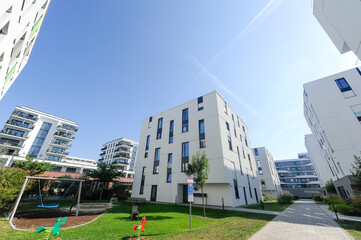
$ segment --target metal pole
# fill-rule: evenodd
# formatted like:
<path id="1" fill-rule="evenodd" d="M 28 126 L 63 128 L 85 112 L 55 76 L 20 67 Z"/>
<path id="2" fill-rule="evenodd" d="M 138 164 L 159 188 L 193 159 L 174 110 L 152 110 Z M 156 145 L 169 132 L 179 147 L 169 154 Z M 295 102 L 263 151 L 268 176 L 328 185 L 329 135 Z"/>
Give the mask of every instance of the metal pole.
<path id="1" fill-rule="evenodd" d="M 189 202 L 190 204 L 190 231 L 192 228 L 192 223 L 191 210 L 191 201 Z"/>
<path id="2" fill-rule="evenodd" d="M 339 220 L 339 218 L 336 210 L 334 206 L 334 203 L 331 203 L 335 213 L 337 220 Z"/>
<path id="3" fill-rule="evenodd" d="M 78 216 L 80 204 L 80 199 L 82 187 L 82 182 L 80 182 L 79 188 L 79 192 L 77 201 L 77 205 L 76 216 Z"/>
<path id="4" fill-rule="evenodd" d="M 9 217 L 9 221 L 11 224 L 13 219 L 19 204 L 24 191 L 26 187 L 29 180 L 29 179 L 27 176 L 24 182 L 20 193 L 18 197 L 14 206 L 14 208 L 12 212 L 11 212 Z"/>

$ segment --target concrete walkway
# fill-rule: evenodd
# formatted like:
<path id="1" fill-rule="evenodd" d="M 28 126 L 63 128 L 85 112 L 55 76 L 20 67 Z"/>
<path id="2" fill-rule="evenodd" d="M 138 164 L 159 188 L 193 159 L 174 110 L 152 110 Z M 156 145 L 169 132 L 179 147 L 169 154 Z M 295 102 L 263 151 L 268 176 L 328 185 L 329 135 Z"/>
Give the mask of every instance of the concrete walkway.
<path id="1" fill-rule="evenodd" d="M 349 240 L 353 238 L 344 230 L 327 214 L 312 200 L 300 200 L 290 206 L 270 222 L 263 228 L 251 237 L 252 240 L 325 240 Z"/>

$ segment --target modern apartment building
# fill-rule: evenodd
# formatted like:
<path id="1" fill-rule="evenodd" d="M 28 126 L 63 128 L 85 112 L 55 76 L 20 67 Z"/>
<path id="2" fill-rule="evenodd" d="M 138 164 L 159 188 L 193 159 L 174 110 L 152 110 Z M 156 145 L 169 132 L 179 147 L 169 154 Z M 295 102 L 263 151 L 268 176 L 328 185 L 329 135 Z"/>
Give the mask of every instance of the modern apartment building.
<path id="1" fill-rule="evenodd" d="M 306 198 L 311 197 L 314 195 L 323 195 L 323 191 L 322 191 L 318 177 L 308 153 L 299 153 L 297 159 L 293 159 L 277 160 L 275 162 L 277 172 L 279 176 L 282 190 L 287 191 L 294 195 L 302 198 Z"/>
<path id="2" fill-rule="evenodd" d="M 205 201 L 207 205 L 222 205 L 222 198 L 225 206 L 238 206 L 256 203 L 260 201 L 262 197 L 256 173 L 256 166 L 250 143 L 247 127 L 234 111 L 221 96 L 215 91 L 143 120 L 137 159 L 135 166 L 135 175 L 133 186 L 132 197 L 143 198 L 152 201 L 172 203 L 187 203 L 187 189 L 185 169 L 192 160 L 192 156 L 198 152 L 205 153 L 209 161 L 209 173 L 204 192 Z M 194 195 L 195 204 L 201 204 L 202 194 L 198 190 Z"/>
<path id="3" fill-rule="evenodd" d="M 341 54 L 352 50 L 359 59 L 361 59 L 361 1 L 357 0 L 314 0 L 314 14 L 317 19 L 332 41 Z"/>
<path id="4" fill-rule="evenodd" d="M 0 146 L 6 147 L 7 150 L 6 155 L 8 155 L 24 157 L 28 155 L 33 158 L 57 161 L 61 161 L 65 157 L 69 155 L 68 151 L 74 138 L 74 134 L 78 131 L 78 126 L 75 122 L 58 117 L 26 107 L 16 107 L 14 111 L 11 114 L 3 129 L 0 133 Z"/>
<path id="5" fill-rule="evenodd" d="M 354 155 L 361 155 L 361 72 L 359 68 L 349 70 L 324 78 L 304 84 L 304 115 L 308 124 L 322 151 L 323 155 L 323 160 L 328 168 L 328 171 L 332 174 L 319 172 L 323 181 L 327 181 L 331 177 L 335 185 L 340 196 L 347 197 L 356 195 L 352 187 L 353 183 L 350 170 L 354 161 Z"/>
<path id="6" fill-rule="evenodd" d="M 49 6 L 50 0 L 1 0 L 0 9 L 0 101 L 13 83 L 26 64 L 33 48 L 45 16 Z"/>
<path id="7" fill-rule="evenodd" d="M 128 178 L 134 178 L 134 168 L 138 147 L 139 143 L 133 140 L 125 138 L 121 138 L 105 143 L 102 147 L 99 161 L 108 163 L 113 165 L 123 172 L 123 177 Z"/>
<path id="8" fill-rule="evenodd" d="M 278 175 L 276 169 L 272 154 L 264 147 L 252 148 L 254 154 L 257 168 L 257 177 L 261 185 L 262 194 L 265 196 L 268 195 L 273 197 L 273 199 L 277 199 L 282 194 L 282 190 L 280 184 L 280 180 Z"/>

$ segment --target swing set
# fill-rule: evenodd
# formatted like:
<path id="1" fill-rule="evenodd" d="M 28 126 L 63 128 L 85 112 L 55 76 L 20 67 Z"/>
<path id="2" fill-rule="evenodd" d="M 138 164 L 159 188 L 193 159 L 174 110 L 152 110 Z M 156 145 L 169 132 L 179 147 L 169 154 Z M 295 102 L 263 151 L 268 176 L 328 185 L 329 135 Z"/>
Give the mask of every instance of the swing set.
<path id="1" fill-rule="evenodd" d="M 44 202 L 41 189 L 40 179 L 38 179 L 39 195 L 39 203 L 38 208 L 58 208 L 61 202 L 65 197 L 74 184 L 75 181 L 73 181 L 71 185 L 67 188 L 65 192 L 60 198 L 56 204 L 44 204 Z M 58 188 L 60 187 L 60 183 L 59 182 Z"/>

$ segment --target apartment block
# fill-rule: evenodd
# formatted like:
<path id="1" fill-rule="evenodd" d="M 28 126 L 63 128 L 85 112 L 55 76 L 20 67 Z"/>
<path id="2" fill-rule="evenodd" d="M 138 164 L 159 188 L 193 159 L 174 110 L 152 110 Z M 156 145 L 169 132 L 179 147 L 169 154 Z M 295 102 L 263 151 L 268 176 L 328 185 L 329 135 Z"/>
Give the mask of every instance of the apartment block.
<path id="1" fill-rule="evenodd" d="M 275 163 L 272 154 L 264 147 L 260 147 L 256 148 L 253 148 L 253 151 L 255 158 L 257 169 L 257 177 L 260 183 L 263 196 L 269 195 L 273 197 L 273 199 L 277 199 L 282 194 L 282 190 L 280 184 L 280 180 L 276 170 Z"/>
<path id="2" fill-rule="evenodd" d="M 74 138 L 74 134 L 78 131 L 78 126 L 75 122 L 33 109 L 26 107 L 16 107 L 10 116 L 4 127 L 0 133 L 0 146 L 6 147 L 6 155 L 17 156 L 24 157 L 28 155 L 33 158 L 56 161 L 60 161 L 69 155 L 68 151 L 71 147 L 71 142 Z"/>
<path id="3" fill-rule="evenodd" d="M 320 149 L 322 150 L 323 160 L 328 168 L 327 172 L 320 172 L 322 180 L 326 181 L 331 177 L 335 185 L 340 196 L 347 197 L 351 197 L 355 195 L 352 189 L 353 181 L 350 170 L 354 161 L 354 155 L 361 155 L 361 72 L 359 68 L 352 69 L 327 77 L 311 82 L 304 84 L 304 115 L 313 135 L 316 139 Z"/>
<path id="4" fill-rule="evenodd" d="M 283 191 L 287 191 L 296 196 L 303 198 L 308 198 L 314 195 L 324 195 L 323 189 L 322 191 L 318 177 L 308 153 L 299 153 L 297 159 L 275 160 L 276 169 L 280 179 L 281 187 Z"/>
<path id="5" fill-rule="evenodd" d="M 142 124 L 140 140 L 135 168 L 135 176 L 133 184 L 132 197 L 144 198 L 148 201 L 171 203 L 187 203 L 187 188 L 185 171 L 194 154 L 204 152 L 209 160 L 209 173 L 204 190 L 205 204 L 221 206 L 223 201 L 225 206 L 238 206 L 256 203 L 263 199 L 257 179 L 256 166 L 250 143 L 247 126 L 221 96 L 218 92 L 214 91 L 155 115 L 143 120 Z M 202 203 L 202 194 L 199 190 L 193 194 L 196 205 Z"/>
<path id="6" fill-rule="evenodd" d="M 0 101 L 22 70 L 28 61 L 44 19 L 49 6 L 50 0 L 1 0 L 0 9 Z"/>
<path id="7" fill-rule="evenodd" d="M 114 165 L 119 170 L 123 172 L 123 177 L 128 178 L 134 178 L 134 168 L 138 147 L 139 143 L 133 140 L 125 138 L 121 138 L 105 143 L 102 148 L 99 161 Z"/>

